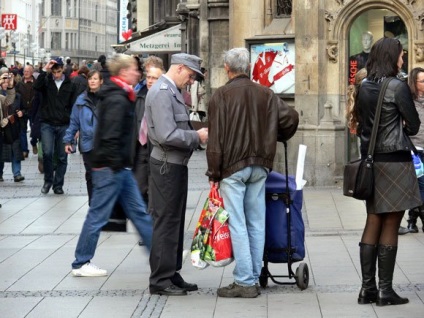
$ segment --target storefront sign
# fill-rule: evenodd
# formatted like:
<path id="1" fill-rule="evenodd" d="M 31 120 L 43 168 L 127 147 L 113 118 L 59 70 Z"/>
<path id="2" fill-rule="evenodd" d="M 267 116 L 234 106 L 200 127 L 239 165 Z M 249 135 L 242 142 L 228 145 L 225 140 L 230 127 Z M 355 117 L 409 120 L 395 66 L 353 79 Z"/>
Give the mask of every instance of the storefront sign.
<path id="1" fill-rule="evenodd" d="M 120 43 L 125 41 L 127 39 L 124 39 L 123 34 L 128 30 L 128 26 L 127 11 L 128 0 L 120 0 L 119 20 L 119 28 L 118 32 L 119 40 L 118 42 Z"/>
<path id="2" fill-rule="evenodd" d="M 17 18 L 17 14 L 2 14 L 1 17 L 1 26 L 6 30 L 16 30 L 17 28 L 17 23 L 18 19 Z"/>
<path id="3" fill-rule="evenodd" d="M 180 29 L 181 25 L 177 25 L 172 27 L 156 33 L 152 35 L 142 38 L 130 43 L 128 48 L 127 53 L 147 53 L 170 52 L 181 52 L 181 31 Z"/>

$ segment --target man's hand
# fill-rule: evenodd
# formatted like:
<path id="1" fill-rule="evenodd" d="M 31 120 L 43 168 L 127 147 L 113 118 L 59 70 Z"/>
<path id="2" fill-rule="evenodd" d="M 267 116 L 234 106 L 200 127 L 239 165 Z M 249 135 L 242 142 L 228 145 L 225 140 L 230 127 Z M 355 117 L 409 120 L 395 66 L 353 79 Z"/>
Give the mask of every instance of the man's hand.
<path id="1" fill-rule="evenodd" d="M 72 145 L 70 144 L 66 144 L 65 147 L 65 151 L 67 154 L 71 154 L 73 149 Z"/>
<path id="2" fill-rule="evenodd" d="M 219 189 L 219 182 L 209 181 L 210 187 L 211 188 L 215 186 L 217 188 L 215 189 Z"/>
<path id="3" fill-rule="evenodd" d="M 50 72 L 52 67 L 57 63 L 55 60 L 50 60 L 46 65 L 44 68 L 44 69 L 46 72 Z"/>
<path id="4" fill-rule="evenodd" d="M 198 130 L 197 131 L 200 141 L 201 144 L 206 144 L 208 141 L 208 128 L 200 128 L 202 129 Z"/>

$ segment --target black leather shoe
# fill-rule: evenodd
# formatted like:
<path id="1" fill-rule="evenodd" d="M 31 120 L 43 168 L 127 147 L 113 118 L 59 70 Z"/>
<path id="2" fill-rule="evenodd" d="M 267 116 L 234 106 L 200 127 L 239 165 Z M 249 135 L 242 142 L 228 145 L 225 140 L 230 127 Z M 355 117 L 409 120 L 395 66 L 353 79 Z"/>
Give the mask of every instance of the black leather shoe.
<path id="1" fill-rule="evenodd" d="M 60 187 L 56 188 L 55 187 L 54 192 L 55 194 L 59 194 L 60 196 L 60 194 L 64 194 L 64 192 L 62 188 Z"/>
<path id="2" fill-rule="evenodd" d="M 156 295 L 175 296 L 183 296 L 187 295 L 187 291 L 178 287 L 174 285 L 171 285 L 167 287 L 167 288 L 159 290 L 150 290 L 150 292 L 152 295 Z"/>
<path id="3" fill-rule="evenodd" d="M 198 289 L 198 288 L 197 284 L 192 284 L 184 281 L 181 283 L 174 283 L 174 285 L 181 289 L 185 290 L 186 291 L 197 291 Z"/>
<path id="4" fill-rule="evenodd" d="M 41 193 L 46 194 L 49 192 L 52 185 L 53 184 L 48 183 L 44 183 L 44 184 L 41 190 Z"/>

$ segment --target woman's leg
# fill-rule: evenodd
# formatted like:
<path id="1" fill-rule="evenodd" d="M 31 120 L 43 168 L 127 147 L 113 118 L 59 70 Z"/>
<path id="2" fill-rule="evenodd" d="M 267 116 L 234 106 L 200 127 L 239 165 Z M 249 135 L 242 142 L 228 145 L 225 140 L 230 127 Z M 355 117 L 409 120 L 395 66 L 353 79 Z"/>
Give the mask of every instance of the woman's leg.
<path id="1" fill-rule="evenodd" d="M 358 304 L 367 304 L 376 302 L 378 292 L 376 284 L 376 271 L 377 249 L 383 221 L 382 215 L 374 214 L 368 214 L 367 217 L 365 229 L 364 229 L 361 241 L 359 244 L 360 248 L 360 259 L 362 278 L 362 284 L 358 299 Z"/>
<path id="2" fill-rule="evenodd" d="M 409 302 L 409 299 L 400 297 L 392 288 L 393 274 L 396 260 L 398 240 L 398 230 L 405 211 L 396 212 L 388 213 L 383 214 L 383 220 L 382 229 L 379 241 L 378 250 L 378 266 L 379 290 L 377 300 L 377 306 L 396 305 L 405 304 Z"/>

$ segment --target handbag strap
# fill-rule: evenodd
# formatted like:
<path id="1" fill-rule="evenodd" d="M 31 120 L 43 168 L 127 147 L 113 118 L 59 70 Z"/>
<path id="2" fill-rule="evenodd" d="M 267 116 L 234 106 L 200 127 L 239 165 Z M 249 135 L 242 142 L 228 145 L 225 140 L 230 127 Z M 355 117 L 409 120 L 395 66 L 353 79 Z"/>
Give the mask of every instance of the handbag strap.
<path id="1" fill-rule="evenodd" d="M 394 78 L 391 77 L 389 78 L 384 79 L 381 90 L 380 91 L 374 118 L 374 124 L 373 126 L 368 149 L 367 156 L 366 160 L 371 161 L 373 160 L 373 157 L 376 140 L 378 127 L 379 125 L 382 105 L 386 90 L 390 81 Z"/>

